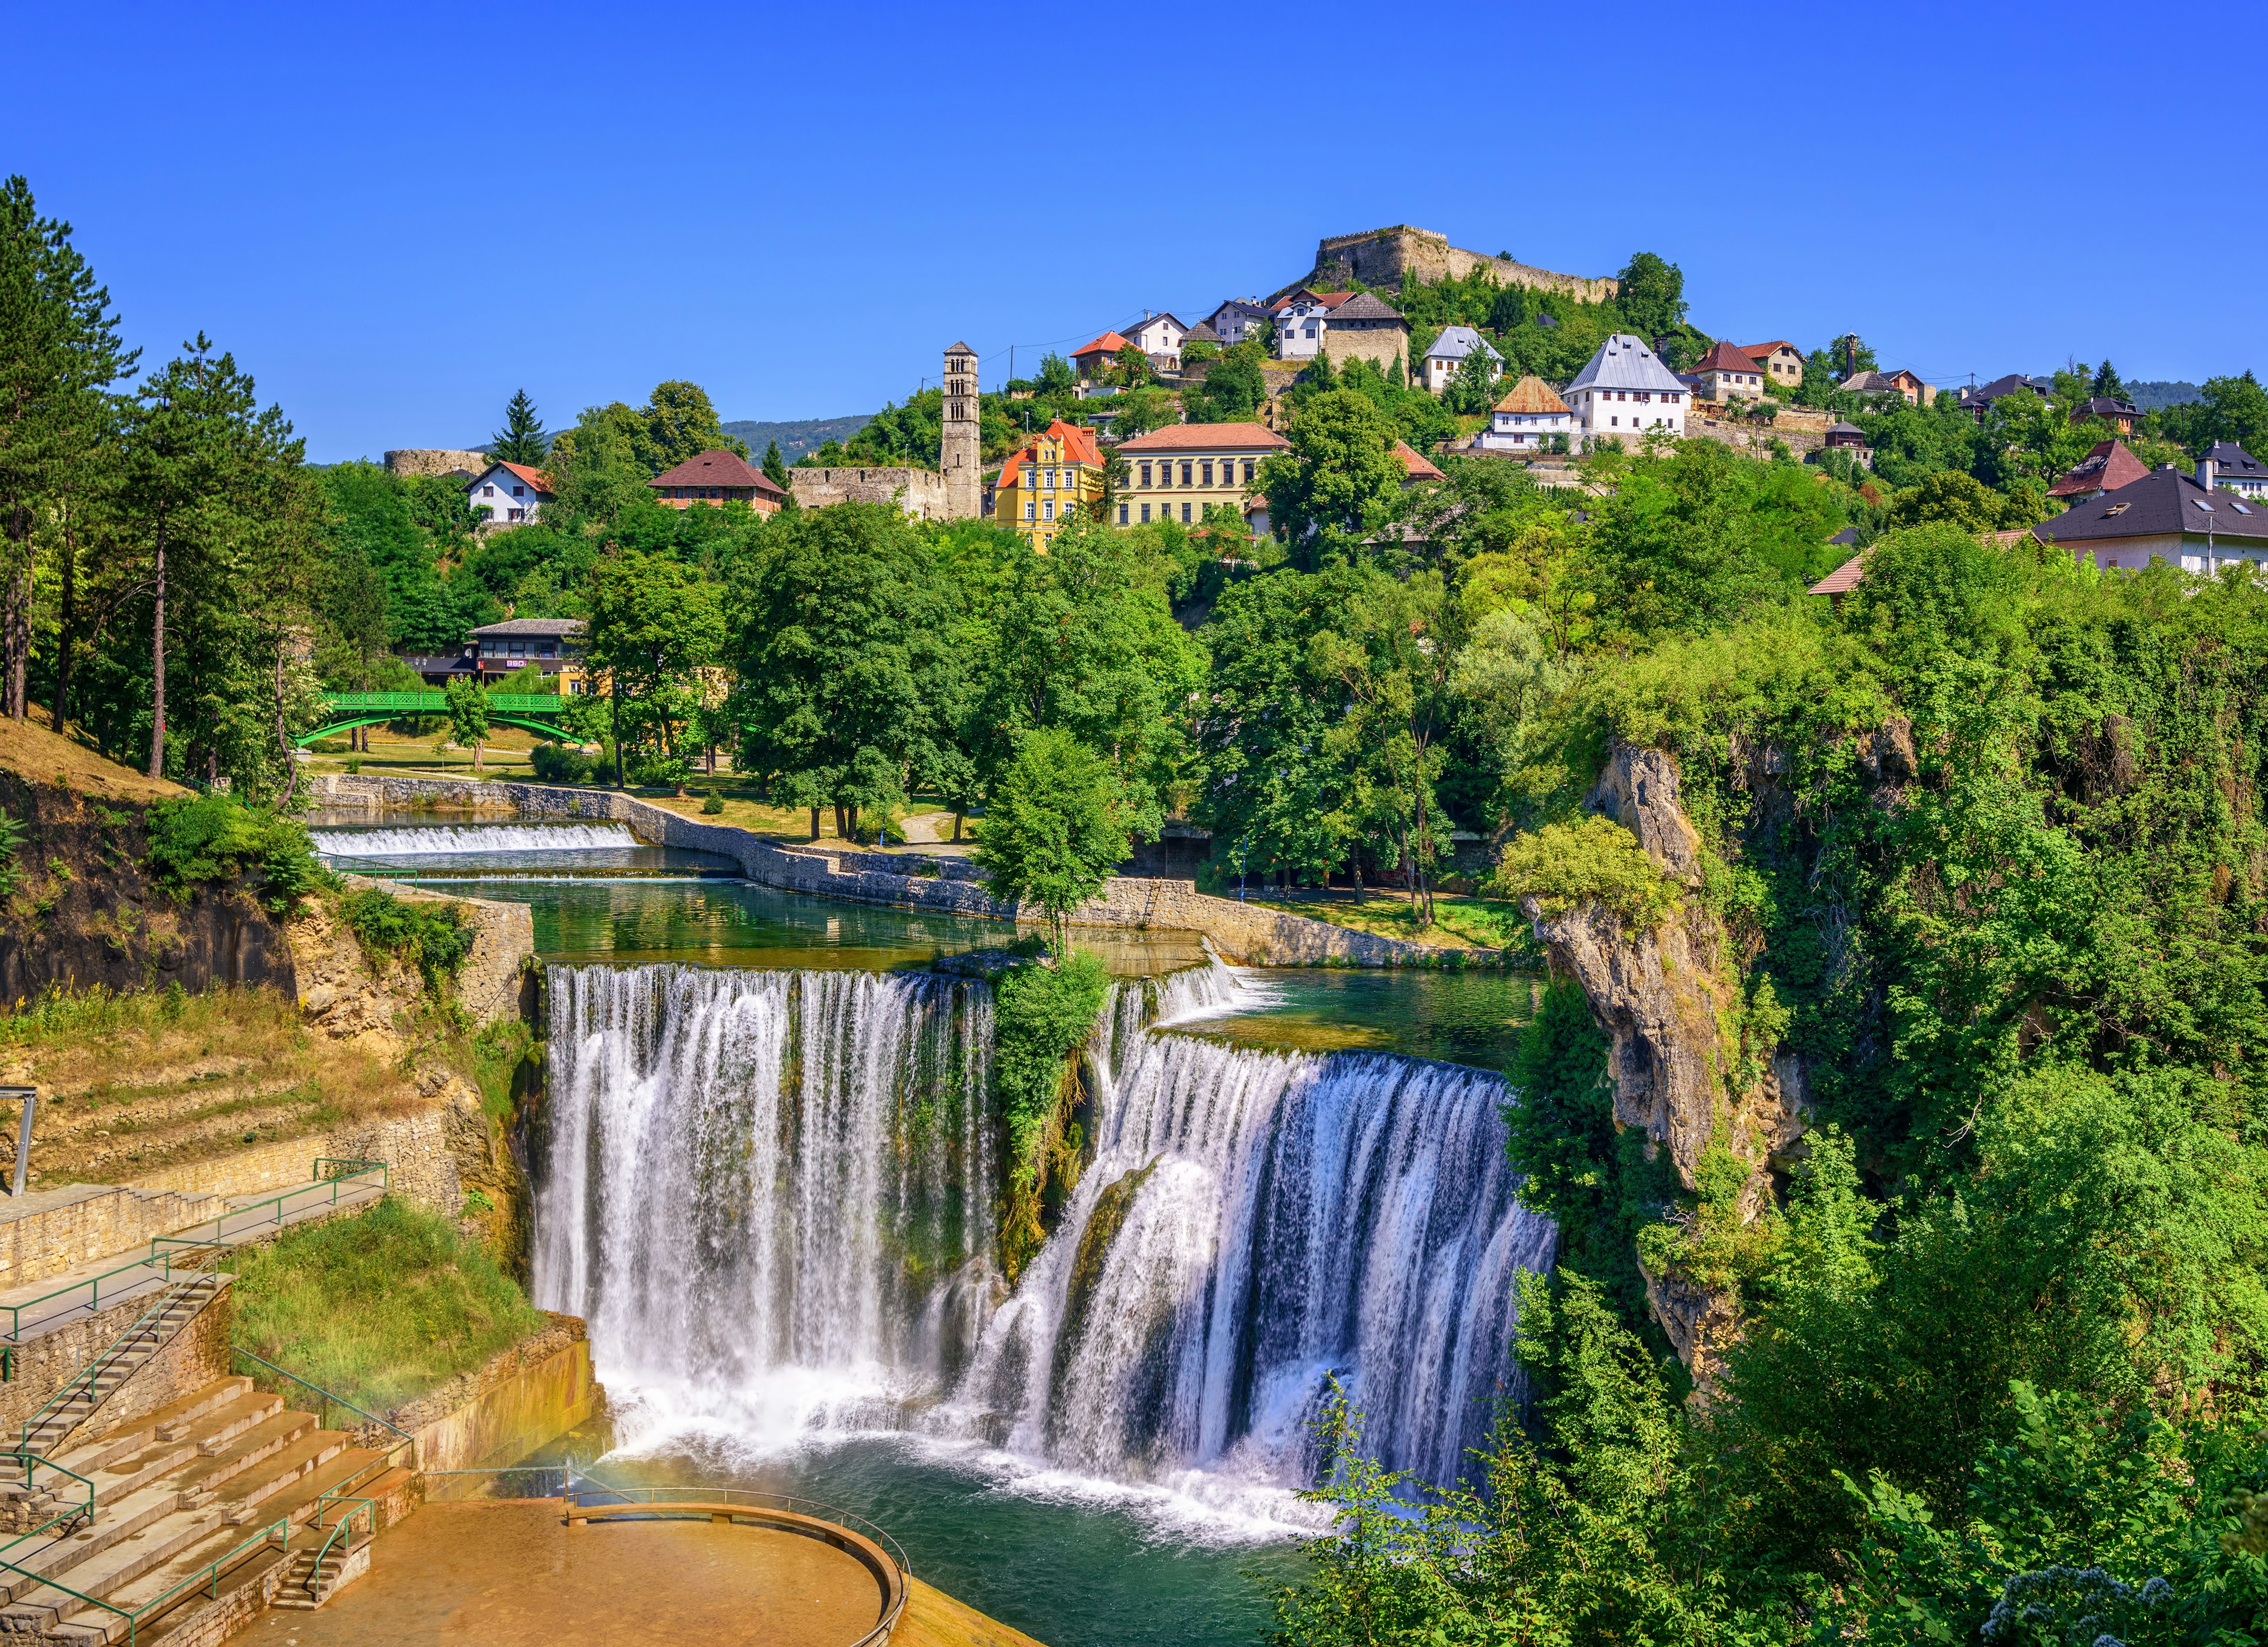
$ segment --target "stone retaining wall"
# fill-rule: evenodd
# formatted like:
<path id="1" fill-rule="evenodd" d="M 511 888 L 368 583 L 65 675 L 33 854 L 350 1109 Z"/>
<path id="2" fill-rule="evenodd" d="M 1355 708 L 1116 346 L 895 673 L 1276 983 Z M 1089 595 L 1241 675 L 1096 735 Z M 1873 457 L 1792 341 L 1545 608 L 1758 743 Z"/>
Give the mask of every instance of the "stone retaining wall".
<path id="1" fill-rule="evenodd" d="M 136 1370 L 92 1416 L 93 1433 L 109 1430 L 186 1397 L 230 1372 L 231 1277 L 224 1275 L 218 1292 L 148 1361 Z M 0 1435 L 20 1437 L 21 1426 L 97 1355 L 112 1344 L 152 1306 L 159 1294 L 152 1289 L 48 1332 L 28 1335 L 15 1351 L 15 1377 L 0 1384 Z"/>
<path id="2" fill-rule="evenodd" d="M 426 1492 L 431 1502 L 479 1496 L 485 1482 L 453 1482 L 433 1473 L 507 1467 L 587 1421 L 603 1408 L 603 1392 L 593 1375 L 585 1323 L 577 1318 L 552 1313 L 548 1327 L 501 1353 L 482 1366 L 389 1413 L 387 1419 L 416 1438 L 418 1468 L 428 1475 Z"/>
<path id="3" fill-rule="evenodd" d="M 1019 912 L 987 895 L 975 866 L 946 857 L 927 861 L 939 869 L 936 876 L 909 875 L 904 866 L 921 857 L 775 844 L 736 827 L 704 823 L 619 792 L 519 783 L 330 774 L 313 780 L 318 794 L 371 796 L 379 805 L 409 806 L 422 801 L 451 805 L 506 806 L 526 816 L 624 821 L 644 842 L 711 852 L 739 863 L 746 877 L 762 885 L 828 898 L 1009 921 Z M 1116 877 L 1071 917 L 1073 926 L 1191 931 L 1209 937 L 1224 959 L 1239 965 L 1425 964 L 1439 960 L 1445 951 L 1197 893 L 1188 881 Z"/>
<path id="4" fill-rule="evenodd" d="M 849 501 L 895 504 L 913 518 L 950 519 L 946 475 L 937 472 L 907 467 L 794 467 L 790 470 L 791 493 L 800 508 L 817 508 Z"/>
<path id="5" fill-rule="evenodd" d="M 21 1287 L 111 1255 L 144 1248 L 151 1237 L 171 1232 L 213 1217 L 225 1210 L 218 1197 L 193 1190 L 129 1186 L 98 1187 L 76 1185 L 26 1196 L 24 1203 L 0 1204 L 0 1290 Z"/>

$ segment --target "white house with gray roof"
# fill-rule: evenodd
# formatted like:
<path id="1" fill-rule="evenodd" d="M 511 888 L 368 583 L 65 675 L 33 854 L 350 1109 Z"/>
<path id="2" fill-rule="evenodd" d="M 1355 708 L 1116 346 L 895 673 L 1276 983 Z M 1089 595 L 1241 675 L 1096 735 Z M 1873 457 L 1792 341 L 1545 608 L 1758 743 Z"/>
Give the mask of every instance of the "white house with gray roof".
<path id="1" fill-rule="evenodd" d="M 1617 444 L 1632 444 L 1652 429 L 1665 429 L 1670 435 L 1682 437 L 1690 390 L 1644 340 L 1628 334 L 1611 335 L 1561 394 L 1573 415 L 1576 430 L 1594 445 L 1610 440 Z"/>
<path id="2" fill-rule="evenodd" d="M 1445 327 L 1426 351 L 1422 362 L 1422 380 L 1425 387 L 1437 395 L 1441 393 L 1471 353 L 1477 349 L 1487 360 L 1489 379 L 1492 383 L 1502 372 L 1503 358 L 1472 326 L 1454 325 Z"/>

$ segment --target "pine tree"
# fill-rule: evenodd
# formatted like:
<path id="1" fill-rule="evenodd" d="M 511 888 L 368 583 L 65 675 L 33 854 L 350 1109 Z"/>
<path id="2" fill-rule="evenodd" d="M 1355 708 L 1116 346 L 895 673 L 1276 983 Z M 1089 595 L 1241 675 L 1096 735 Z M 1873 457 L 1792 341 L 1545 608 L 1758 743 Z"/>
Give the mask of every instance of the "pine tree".
<path id="1" fill-rule="evenodd" d="M 549 437 L 539 421 L 536 407 L 524 389 L 518 390 L 507 406 L 505 428 L 493 437 L 490 455 L 497 460 L 533 466 L 543 462 L 549 445 Z"/>
<path id="2" fill-rule="evenodd" d="M 2095 374 L 2091 386 L 2093 395 L 2124 399 L 2127 392 L 2124 385 L 2110 362 L 2106 357 Z"/>
<path id="3" fill-rule="evenodd" d="M 776 439 L 769 444 L 762 463 L 762 473 L 784 491 L 789 489 L 790 479 L 788 469 Z"/>

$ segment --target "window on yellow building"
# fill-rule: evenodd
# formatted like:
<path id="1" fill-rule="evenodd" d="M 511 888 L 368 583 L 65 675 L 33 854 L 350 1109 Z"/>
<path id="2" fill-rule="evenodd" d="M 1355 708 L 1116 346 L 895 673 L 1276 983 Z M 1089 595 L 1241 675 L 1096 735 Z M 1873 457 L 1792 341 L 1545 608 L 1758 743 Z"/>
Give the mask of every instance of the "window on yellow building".
<path id="1" fill-rule="evenodd" d="M 1208 489 L 1213 485 L 1213 462 L 1205 461 L 1200 464 L 1201 476 L 1201 483 Z"/>
<path id="2" fill-rule="evenodd" d="M 1139 485 L 1147 488 L 1152 486 L 1152 466 L 1147 462 L 1140 466 Z M 1148 518 L 1145 511 L 1145 519 Z"/>

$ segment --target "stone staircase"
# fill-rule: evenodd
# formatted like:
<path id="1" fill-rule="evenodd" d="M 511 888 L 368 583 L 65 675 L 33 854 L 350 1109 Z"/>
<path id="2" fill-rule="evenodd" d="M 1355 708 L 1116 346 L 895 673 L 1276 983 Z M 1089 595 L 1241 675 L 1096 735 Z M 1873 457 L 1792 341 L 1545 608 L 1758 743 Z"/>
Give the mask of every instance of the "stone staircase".
<path id="1" fill-rule="evenodd" d="M 131 1613 L 161 1600 L 165 1605 L 130 1621 L 135 1643 L 214 1640 L 215 1610 L 242 1604 L 247 1589 L 279 1607 L 318 1607 L 357 1563 L 370 1536 L 367 1518 L 333 1542 L 333 1532 L 358 1509 L 352 1498 L 383 1498 L 409 1480 L 409 1471 L 385 1467 L 385 1453 L 357 1445 L 352 1433 L 323 1429 L 313 1416 L 234 1376 L 214 1381 L 183 1401 L 70 1445 L 49 1462 L 92 1482 L 96 1512 L 0 1548 L 0 1639 L 90 1644 L 127 1640 Z M 349 1486 L 350 1497 L 324 1503 L 325 1492 Z M 64 1476 L 65 1489 L 85 1492 Z"/>
<path id="2" fill-rule="evenodd" d="M 42 1460 L 50 1460 L 130 1377 L 157 1354 L 180 1327 L 195 1318 L 218 1292 L 223 1277 L 210 1272 L 176 1276 L 166 1284 L 142 1316 L 129 1328 L 77 1373 L 18 1437 L 4 1437 L 7 1443 Z M 0 1503 L 25 1497 L 23 1456 L 18 1452 L 0 1457 Z M 39 1516 L 24 1519 L 21 1504 L 10 1523 L 20 1529 L 38 1525 Z"/>

